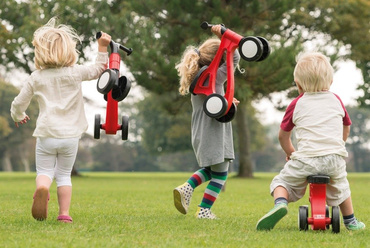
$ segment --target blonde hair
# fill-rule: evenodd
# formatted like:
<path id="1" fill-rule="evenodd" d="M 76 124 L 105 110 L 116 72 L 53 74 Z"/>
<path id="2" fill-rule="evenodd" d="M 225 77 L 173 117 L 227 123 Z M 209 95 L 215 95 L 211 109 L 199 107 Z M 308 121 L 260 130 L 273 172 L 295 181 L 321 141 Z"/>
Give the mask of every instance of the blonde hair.
<path id="1" fill-rule="evenodd" d="M 76 49 L 76 43 L 81 41 L 75 30 L 71 27 L 66 25 L 60 25 L 56 26 L 56 18 L 51 18 L 47 24 L 39 28 L 34 32 L 33 39 L 32 43 L 35 49 L 34 51 L 35 55 L 34 61 L 37 69 L 57 68 L 73 66 L 77 62 L 78 56 L 78 52 Z"/>
<path id="2" fill-rule="evenodd" d="M 192 81 L 195 77 L 200 68 L 211 63 L 216 54 L 220 44 L 220 40 L 217 38 L 210 38 L 205 41 L 201 44 L 199 48 L 197 48 L 194 46 L 188 46 L 184 52 L 180 62 L 175 66 L 176 69 L 180 78 L 180 84 L 179 91 L 181 95 L 185 95 L 189 93 L 189 88 Z"/>
<path id="3" fill-rule="evenodd" d="M 306 53 L 300 56 L 299 57 L 296 65 L 294 71 L 294 79 L 304 92 L 317 92 L 327 90 L 329 90 L 332 83 L 333 79 L 334 70 L 330 63 L 328 58 L 321 53 L 317 52 L 313 52 L 309 53 Z"/>

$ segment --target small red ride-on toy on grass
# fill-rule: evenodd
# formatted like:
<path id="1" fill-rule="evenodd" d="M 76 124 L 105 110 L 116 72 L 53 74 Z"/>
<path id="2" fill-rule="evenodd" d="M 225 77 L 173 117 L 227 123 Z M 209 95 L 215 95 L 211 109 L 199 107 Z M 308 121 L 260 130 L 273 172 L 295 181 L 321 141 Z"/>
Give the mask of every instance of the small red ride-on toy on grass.
<path id="1" fill-rule="evenodd" d="M 203 94 L 207 96 L 204 102 L 203 108 L 206 114 L 211 117 L 216 119 L 221 122 L 228 122 L 232 120 L 236 112 L 236 106 L 233 102 L 234 94 L 234 74 L 233 55 L 236 48 L 239 48 L 239 52 L 242 58 L 247 61 L 261 61 L 267 58 L 270 53 L 270 48 L 267 40 L 261 37 L 244 37 L 222 26 L 221 31 L 221 43 L 215 57 L 209 66 L 203 66 L 197 74 L 190 87 L 190 92 L 195 95 L 199 94 Z M 227 75 L 227 88 L 224 96 L 217 94 L 215 90 L 215 85 L 217 72 L 221 59 L 226 51 Z M 213 26 L 204 21 L 200 28 L 207 29 Z"/>
<path id="2" fill-rule="evenodd" d="M 340 214 L 338 206 L 332 206 L 331 217 L 330 219 L 329 214 L 329 208 L 326 204 L 326 187 L 330 180 L 330 177 L 325 175 L 312 175 L 307 178 L 309 185 L 309 200 L 311 204 L 311 217 L 308 217 L 308 206 L 306 205 L 299 207 L 298 219 L 299 223 L 299 230 L 308 230 L 308 225 L 312 225 L 312 230 L 324 230 L 329 229 L 331 223 L 332 227 L 332 232 L 336 233 L 340 233 Z"/>
<path id="3" fill-rule="evenodd" d="M 110 44 L 110 48 L 111 52 L 109 59 L 109 69 L 105 70 L 101 75 L 98 80 L 97 84 L 97 88 L 98 92 L 104 94 L 104 97 L 107 102 L 106 115 L 106 122 L 101 125 L 101 119 L 100 114 L 95 114 L 94 138 L 99 140 L 100 136 L 100 129 L 105 130 L 106 134 L 116 134 L 117 130 L 122 130 L 122 140 L 127 140 L 128 134 L 128 116 L 122 116 L 122 123 L 120 126 L 118 123 L 118 102 L 123 100 L 128 94 L 131 88 L 131 84 L 129 80 L 124 76 L 119 77 L 120 64 L 120 60 L 119 49 L 124 50 L 129 56 L 132 52 L 132 48 L 127 48 L 111 40 Z M 95 35 L 98 40 L 101 36 L 101 31 Z"/>

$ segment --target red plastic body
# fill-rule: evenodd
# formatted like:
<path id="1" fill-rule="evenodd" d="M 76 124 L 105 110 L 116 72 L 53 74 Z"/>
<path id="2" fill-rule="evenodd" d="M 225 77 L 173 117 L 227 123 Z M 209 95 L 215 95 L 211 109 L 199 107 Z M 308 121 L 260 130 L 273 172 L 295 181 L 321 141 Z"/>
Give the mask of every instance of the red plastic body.
<path id="1" fill-rule="evenodd" d="M 309 189 L 310 192 L 309 196 L 309 200 L 311 204 L 311 217 L 308 218 L 308 224 L 311 225 L 313 230 L 325 230 L 327 225 L 331 225 L 331 218 L 327 217 L 326 216 L 326 186 L 328 186 L 324 183 L 311 183 Z"/>
<path id="2" fill-rule="evenodd" d="M 107 97 L 107 103 L 105 123 L 101 125 L 101 128 L 106 131 L 104 132 L 107 134 L 116 134 L 119 129 L 120 131 L 121 127 L 122 126 L 118 124 L 118 102 L 112 98 L 112 90 L 108 92 Z M 111 53 L 109 59 L 109 69 L 114 69 L 118 71 L 119 71 L 120 67 L 120 55 L 117 53 Z"/>
<path id="3" fill-rule="evenodd" d="M 193 91 L 194 94 L 203 94 L 207 96 L 216 93 L 215 88 L 216 78 L 217 74 L 217 70 L 224 53 L 226 50 L 227 76 L 227 86 L 226 91 L 224 96 L 228 103 L 226 113 L 229 111 L 233 102 L 234 94 L 234 71 L 233 56 L 235 49 L 238 47 L 240 40 L 244 37 L 240 35 L 228 29 L 222 34 L 221 43 L 215 57 L 207 69 L 201 74 Z M 207 79 L 209 79 L 207 84 L 206 81 Z"/>

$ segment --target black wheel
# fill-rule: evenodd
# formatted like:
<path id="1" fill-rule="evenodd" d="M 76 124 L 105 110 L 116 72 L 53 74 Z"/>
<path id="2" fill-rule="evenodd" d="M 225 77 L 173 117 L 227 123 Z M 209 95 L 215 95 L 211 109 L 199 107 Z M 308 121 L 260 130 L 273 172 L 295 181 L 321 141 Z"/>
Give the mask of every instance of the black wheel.
<path id="1" fill-rule="evenodd" d="M 256 38 L 258 37 L 248 36 L 250 37 L 243 37 L 239 43 L 239 51 L 240 55 L 244 60 L 249 61 L 257 61 L 262 57 L 263 53 L 263 45 L 260 39 Z"/>
<path id="2" fill-rule="evenodd" d="M 213 118 L 218 118 L 222 117 L 225 113 L 227 109 L 227 103 L 226 99 L 222 96 L 218 94 L 212 94 L 206 97 L 203 105 L 203 109 L 207 115 Z"/>
<path id="3" fill-rule="evenodd" d="M 117 101 L 121 101 L 126 98 L 129 92 L 131 87 L 131 83 L 129 79 L 128 80 L 125 76 L 121 76 L 119 79 L 118 83 L 118 87 L 114 87 L 112 91 L 112 98 Z"/>
<path id="4" fill-rule="evenodd" d="M 237 109 L 236 105 L 233 102 L 231 106 L 231 107 L 227 113 L 223 116 L 219 118 L 217 118 L 218 121 L 224 123 L 226 123 L 232 121 L 234 119 Z"/>
<path id="5" fill-rule="evenodd" d="M 299 230 L 302 231 L 302 230 L 307 231 L 308 229 L 308 206 L 306 205 L 299 207 L 298 218 L 298 222 Z"/>
<path id="6" fill-rule="evenodd" d="M 122 123 L 121 127 L 122 135 L 122 140 L 127 140 L 128 138 L 128 131 L 129 121 L 129 117 L 127 116 L 122 116 Z"/>
<path id="7" fill-rule="evenodd" d="M 101 118 L 100 114 L 96 114 L 95 116 L 94 131 L 94 138 L 96 139 L 100 139 L 100 134 L 101 122 Z"/>
<path id="8" fill-rule="evenodd" d="M 115 70 L 108 69 L 104 71 L 99 78 L 97 84 L 97 90 L 102 94 L 107 94 L 113 87 L 116 83 L 118 78 L 117 73 Z"/>
<path id="9" fill-rule="evenodd" d="M 337 233 L 341 232 L 340 231 L 340 214 L 339 207 L 337 206 L 333 206 L 332 209 L 332 220 L 331 218 L 332 226 L 332 232 Z"/>
<path id="10" fill-rule="evenodd" d="M 329 214 L 329 206 L 326 205 L 326 212 L 325 217 L 329 218 L 330 217 Z M 327 225 L 326 226 L 327 231 L 329 228 L 330 230 L 330 225 L 329 224 Z"/>
<path id="11" fill-rule="evenodd" d="M 265 60 L 269 55 L 271 50 L 271 49 L 268 42 L 265 38 L 257 36 L 259 37 L 256 37 L 260 40 L 263 46 L 263 51 L 261 56 L 257 61 L 257 62 Z"/>

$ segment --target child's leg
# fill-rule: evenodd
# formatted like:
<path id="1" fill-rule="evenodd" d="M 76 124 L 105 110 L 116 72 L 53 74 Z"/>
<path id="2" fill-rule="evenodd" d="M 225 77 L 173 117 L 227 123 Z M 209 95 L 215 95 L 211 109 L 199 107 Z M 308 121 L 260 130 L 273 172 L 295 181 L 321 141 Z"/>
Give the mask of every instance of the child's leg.
<path id="1" fill-rule="evenodd" d="M 68 216 L 69 214 L 69 210 L 71 201 L 72 191 L 72 187 L 70 186 L 61 186 L 57 188 L 58 201 L 59 205 L 59 215 L 64 215 Z"/>
<path id="2" fill-rule="evenodd" d="M 365 229 L 365 225 L 364 223 L 357 220 L 354 214 L 354 212 L 351 197 L 348 197 L 344 202 L 340 204 L 340 208 L 343 216 L 343 221 L 345 225 L 348 230 L 358 230 Z"/>
<path id="3" fill-rule="evenodd" d="M 287 206 L 288 202 L 288 192 L 284 187 L 280 186 L 276 187 L 273 193 L 275 205 L 273 209 L 272 209 L 258 221 L 257 226 L 256 225 L 257 230 L 269 230 L 273 229 L 276 224 L 286 215 L 288 210 Z"/>
<path id="4" fill-rule="evenodd" d="M 216 200 L 222 188 L 225 183 L 227 178 L 229 165 L 229 161 L 226 161 L 223 163 L 211 166 L 211 179 L 205 191 L 200 207 L 209 208 L 211 208 Z"/>
<path id="5" fill-rule="evenodd" d="M 53 180 L 54 174 L 54 168 L 56 157 L 56 153 L 53 145 L 49 143 L 49 139 L 42 139 L 38 138 L 36 142 L 35 156 L 36 160 L 36 169 L 37 173 L 36 182 L 36 190 L 33 197 L 33 202 L 31 211 L 34 218 L 38 220 L 43 220 L 47 218 L 48 211 L 49 189 Z"/>
<path id="6" fill-rule="evenodd" d="M 173 190 L 174 200 L 174 204 L 176 208 L 180 213 L 187 214 L 191 199 L 194 189 L 201 184 L 211 179 L 211 173 L 209 168 L 202 168 L 197 171 L 183 184 L 177 187 Z"/>
<path id="7" fill-rule="evenodd" d="M 72 139 L 60 140 L 60 143 L 58 151 L 58 156 L 55 168 L 55 179 L 57 186 L 57 191 L 59 207 L 59 216 L 69 216 L 69 210 L 71 201 L 72 193 L 71 172 L 77 155 L 79 139 L 77 138 Z M 71 222 L 72 220 L 70 217 L 70 221 L 66 222 Z"/>
<path id="8" fill-rule="evenodd" d="M 187 181 L 187 183 L 189 183 L 193 189 L 194 189 L 203 183 L 209 181 L 211 178 L 211 170 L 208 168 L 201 168 L 192 175 Z"/>
<path id="9" fill-rule="evenodd" d="M 230 163 L 228 160 L 216 165 L 211 166 L 211 179 L 206 189 L 201 203 L 199 206 L 196 214 L 197 218 L 215 219 L 216 217 L 210 210 L 217 198 L 220 192 L 226 181 L 228 173 L 229 163 Z"/>

